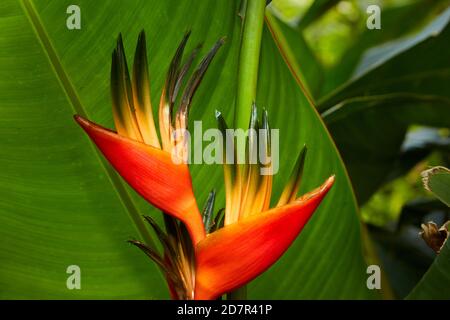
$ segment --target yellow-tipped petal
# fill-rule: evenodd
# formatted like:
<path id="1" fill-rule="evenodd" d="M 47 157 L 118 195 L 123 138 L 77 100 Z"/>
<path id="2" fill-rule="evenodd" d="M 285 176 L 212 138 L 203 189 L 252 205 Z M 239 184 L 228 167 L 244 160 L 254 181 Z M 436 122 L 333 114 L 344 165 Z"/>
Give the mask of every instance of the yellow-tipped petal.
<path id="1" fill-rule="evenodd" d="M 172 124 L 172 113 L 177 94 L 181 83 L 178 81 L 180 72 L 179 67 L 185 47 L 191 32 L 187 32 L 180 43 L 172 59 L 166 78 L 165 85 L 162 91 L 159 108 L 159 127 L 162 145 L 164 150 L 171 153 L 175 145 L 173 137 L 174 128 Z"/>
<path id="2" fill-rule="evenodd" d="M 163 89 L 161 96 L 159 110 L 159 126 L 160 134 L 163 150 L 168 152 L 172 152 L 172 148 L 174 147 L 173 140 L 173 128 L 171 122 L 171 108 L 169 103 L 167 99 L 165 89 Z"/>
<path id="3" fill-rule="evenodd" d="M 111 70 L 111 88 L 113 111 L 114 120 L 117 132 L 121 135 L 128 138 L 142 142 L 143 140 L 138 126 L 134 109 L 131 84 L 123 46 L 122 38 L 120 34 L 119 36 L 116 49 L 113 52 Z"/>
<path id="4" fill-rule="evenodd" d="M 146 40 L 144 30 L 139 35 L 139 36 L 134 59 L 133 74 L 132 84 L 133 98 L 137 122 L 144 142 L 147 144 L 160 149 L 160 143 L 156 131 L 150 97 L 150 87 L 148 67 L 146 45 Z"/>
<path id="5" fill-rule="evenodd" d="M 300 187 L 306 156 L 307 151 L 306 144 L 300 152 L 296 163 L 293 169 L 288 182 L 283 190 L 276 207 L 287 204 L 296 199 L 297 193 Z"/>

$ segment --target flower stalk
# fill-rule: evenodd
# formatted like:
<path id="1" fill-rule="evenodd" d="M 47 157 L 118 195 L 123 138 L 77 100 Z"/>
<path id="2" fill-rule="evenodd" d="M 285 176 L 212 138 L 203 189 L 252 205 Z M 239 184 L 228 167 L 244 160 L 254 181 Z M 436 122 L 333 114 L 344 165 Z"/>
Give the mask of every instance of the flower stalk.
<path id="1" fill-rule="evenodd" d="M 258 73 L 261 43 L 264 20 L 264 16 L 266 4 L 266 0 L 243 0 L 243 5 L 246 6 L 243 16 L 244 19 L 239 60 L 238 80 L 237 91 L 237 98 L 235 108 L 235 112 L 234 127 L 244 129 L 247 127 L 250 121 L 252 111 L 251 107 L 256 98 Z M 236 174 L 236 179 L 237 186 L 234 196 L 234 201 L 239 202 L 242 197 L 241 190 L 245 188 L 244 173 L 245 168 L 238 166 Z M 227 295 L 228 299 L 237 300 L 246 299 L 246 287 L 245 286 Z"/>
<path id="2" fill-rule="evenodd" d="M 247 3 L 244 15 L 243 29 L 241 39 L 241 45 L 239 57 L 238 82 L 237 87 L 237 97 L 235 109 L 235 113 L 234 128 L 246 129 L 250 121 L 251 109 L 252 104 L 255 100 L 256 96 L 260 52 L 266 3 L 266 0 L 243 0 Z"/>

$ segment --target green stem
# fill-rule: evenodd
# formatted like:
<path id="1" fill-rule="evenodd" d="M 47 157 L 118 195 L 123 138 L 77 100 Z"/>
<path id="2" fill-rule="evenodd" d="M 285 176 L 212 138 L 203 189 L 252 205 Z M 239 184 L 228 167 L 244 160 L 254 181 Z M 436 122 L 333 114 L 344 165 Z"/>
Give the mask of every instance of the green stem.
<path id="1" fill-rule="evenodd" d="M 257 85 L 260 52 L 262 33 L 263 29 L 266 0 L 247 0 L 247 7 L 245 11 L 244 23 L 241 41 L 238 76 L 237 97 L 235 108 L 235 117 L 234 122 L 235 128 L 247 129 L 249 125 L 252 101 L 255 101 Z"/>
<path id="2" fill-rule="evenodd" d="M 266 4 L 266 0 L 244 0 L 246 4 L 242 35 L 239 62 L 237 93 L 237 98 L 235 108 L 234 128 L 247 129 L 249 125 L 252 105 L 256 98 L 257 82 L 258 76 L 260 52 L 265 10 Z M 247 288 L 245 285 L 227 294 L 227 300 L 243 300 L 247 298 Z"/>

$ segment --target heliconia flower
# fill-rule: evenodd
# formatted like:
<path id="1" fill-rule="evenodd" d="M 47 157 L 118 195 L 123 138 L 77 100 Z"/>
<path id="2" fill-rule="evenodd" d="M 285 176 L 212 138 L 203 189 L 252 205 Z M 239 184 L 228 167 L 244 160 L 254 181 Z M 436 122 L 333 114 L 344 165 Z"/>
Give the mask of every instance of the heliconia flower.
<path id="1" fill-rule="evenodd" d="M 250 129 L 260 128 L 267 129 L 264 138 L 249 134 L 247 139 L 246 160 L 244 164 L 224 164 L 226 199 L 225 208 L 214 212 L 215 192 L 211 191 L 201 214 L 194 195 L 189 168 L 185 161 L 174 161 L 173 154 L 184 160 L 189 152 L 185 138 L 180 132 L 188 129 L 188 114 L 193 96 L 213 58 L 224 41 L 220 39 L 203 59 L 188 80 L 181 96 L 177 100 L 185 78 L 200 47 L 195 48 L 182 66 L 181 60 L 190 33 L 185 35 L 171 62 L 159 106 L 159 140 L 155 127 L 151 107 L 145 36 L 143 31 L 139 36 L 134 62 L 132 78 L 130 79 L 121 36 L 113 53 L 111 76 L 111 83 L 114 120 L 117 132 L 112 131 L 79 116 L 74 117 L 112 165 L 128 184 L 151 204 L 164 212 L 165 229 L 161 228 L 151 217 L 143 217 L 150 225 L 161 242 L 163 250 L 162 255 L 156 248 L 136 240 L 130 241 L 148 255 L 163 270 L 173 299 L 214 299 L 247 283 L 270 267 L 288 248 L 298 235 L 333 184 L 334 176 L 327 179 L 323 185 L 301 197 L 297 197 L 306 155 L 306 147 L 302 149 L 290 178 L 280 197 L 275 208 L 270 209 L 272 186 L 272 174 L 260 175 L 259 169 L 267 166 L 267 162 L 250 163 L 249 159 L 256 151 L 255 140 L 262 139 L 263 153 L 269 158 L 271 153 L 269 124 L 267 112 L 263 113 L 261 121 L 258 121 L 256 106 L 252 109 Z M 226 130 L 226 124 L 221 115 L 216 113 L 220 130 Z"/>

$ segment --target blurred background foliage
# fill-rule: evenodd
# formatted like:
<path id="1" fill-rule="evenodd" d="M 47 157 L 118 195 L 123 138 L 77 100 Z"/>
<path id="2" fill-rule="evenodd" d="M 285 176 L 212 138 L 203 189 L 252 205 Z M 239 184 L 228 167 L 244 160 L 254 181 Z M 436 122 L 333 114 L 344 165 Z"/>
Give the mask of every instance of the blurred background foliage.
<path id="1" fill-rule="evenodd" d="M 370 242 L 382 264 L 392 290 L 392 297 L 405 298 L 418 283 L 422 290 L 424 280 L 430 280 L 436 268 L 449 265 L 448 256 L 435 259 L 436 255 L 419 236 L 421 222 L 433 221 L 441 225 L 450 218 L 449 208 L 423 188 L 420 173 L 432 166 L 450 166 L 450 104 L 449 100 L 450 42 L 448 22 L 450 1 L 439 0 L 342 0 L 273 0 L 269 7 L 280 28 L 278 35 L 286 38 L 288 44 L 280 50 L 292 51 L 300 78 L 312 96 L 340 151 L 349 172 L 361 210 L 361 219 L 367 226 Z M 381 30 L 370 30 L 366 27 L 367 7 L 374 4 L 381 7 Z M 440 277 L 428 296 L 414 294 L 410 297 L 427 297 L 450 298 L 448 283 Z"/>

